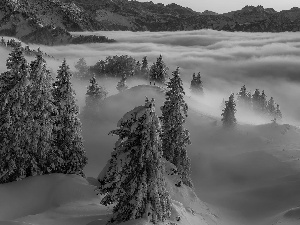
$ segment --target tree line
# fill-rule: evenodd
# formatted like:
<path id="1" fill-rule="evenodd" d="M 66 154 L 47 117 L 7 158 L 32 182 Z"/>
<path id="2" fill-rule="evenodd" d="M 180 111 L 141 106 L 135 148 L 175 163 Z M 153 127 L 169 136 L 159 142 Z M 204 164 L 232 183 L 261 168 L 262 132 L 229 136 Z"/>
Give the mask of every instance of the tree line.
<path id="1" fill-rule="evenodd" d="M 223 101 L 221 106 L 222 110 L 222 115 L 221 113 L 222 118 L 223 126 L 229 128 L 231 128 L 235 126 L 237 122 L 235 115 L 238 108 L 250 111 L 263 118 L 268 118 L 275 123 L 283 118 L 282 113 L 279 104 L 276 104 L 272 96 L 268 101 L 264 89 L 261 93 L 257 88 L 251 96 L 251 92 L 248 92 L 245 85 L 243 85 L 240 90 L 237 94 L 237 103 L 235 102 L 234 97 L 234 93 L 232 93 L 227 101 Z"/>
<path id="2" fill-rule="evenodd" d="M 54 173 L 78 174 L 84 176 L 83 169 L 87 162 L 81 134 L 81 124 L 78 117 L 79 111 L 75 99 L 75 93 L 72 87 L 71 80 L 72 75 L 65 59 L 57 72 L 56 80 L 52 83 L 51 72 L 47 69 L 45 60 L 40 52 L 37 53 L 36 59 L 29 64 L 24 56 L 24 50 L 21 46 L 21 43 L 17 43 L 14 47 L 7 60 L 7 71 L 0 75 L 0 154 L 0 183 L 4 183 L 24 179 L 24 177 Z"/>
<path id="3" fill-rule="evenodd" d="M 96 64 L 92 66 L 88 66 L 84 58 L 80 58 L 76 64 L 75 67 L 77 71 L 74 73 L 75 77 L 83 80 L 90 79 L 95 76 L 96 77 L 108 77 L 121 78 L 117 89 L 122 92 L 126 87 L 126 79 L 132 77 L 140 79 L 147 80 L 154 85 L 158 84 L 159 85 L 165 84 L 169 77 L 168 74 L 169 69 L 163 59 L 162 55 L 159 56 L 156 61 L 150 67 L 148 61 L 147 56 L 144 56 L 141 62 L 128 55 L 123 55 L 119 56 L 118 55 L 114 56 L 109 56 L 104 60 L 99 60 Z M 201 80 L 200 71 L 197 75 L 193 74 L 190 88 L 194 93 L 199 94 L 204 94 L 203 85 Z"/>
<path id="4" fill-rule="evenodd" d="M 79 112 L 71 82 L 72 75 L 65 59 L 57 72 L 56 80 L 52 82 L 51 72 L 47 68 L 43 55 L 38 53 L 35 60 L 28 64 L 24 56 L 24 51 L 19 43 L 14 47 L 7 60 L 7 71 L 0 75 L 0 137 L 1 141 L 0 146 L 0 184 L 19 180 L 32 176 L 54 173 L 76 174 L 84 176 L 83 169 L 87 162 L 81 134 L 81 124 L 78 116 Z M 117 124 L 118 128 L 109 133 L 119 136 L 103 177 L 99 177 L 100 184 L 98 191 L 106 196 L 100 202 L 105 205 L 114 204 L 112 217 L 109 222 L 121 222 L 147 216 L 151 222 L 158 223 L 170 217 L 171 213 L 171 202 L 169 194 L 166 188 L 164 159 L 173 164 L 178 169 L 173 172 L 179 176 L 176 186 L 185 185 L 192 188 L 190 162 L 186 148 L 191 143 L 188 130 L 183 127 L 187 115 L 188 107 L 184 100 L 184 92 L 180 75 L 178 67 L 173 73 L 167 84 L 166 100 L 161 108 L 163 114 L 160 118 L 156 115 L 154 99 L 150 100 L 146 99 L 145 105 L 137 107 L 125 114 Z M 94 76 L 87 91 L 86 101 L 92 106 L 99 93 L 105 97 Z"/>

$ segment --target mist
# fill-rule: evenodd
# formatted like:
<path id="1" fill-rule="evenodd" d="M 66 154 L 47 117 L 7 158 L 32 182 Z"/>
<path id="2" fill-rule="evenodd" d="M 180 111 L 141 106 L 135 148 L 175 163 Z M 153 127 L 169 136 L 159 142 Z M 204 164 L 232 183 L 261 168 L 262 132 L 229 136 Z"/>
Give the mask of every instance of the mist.
<path id="1" fill-rule="evenodd" d="M 192 74 L 200 71 L 206 93 L 219 93 L 211 101 L 210 105 L 215 108 L 219 106 L 223 98 L 227 100 L 231 93 L 237 93 L 243 84 L 253 93 L 255 89 L 265 90 L 268 99 L 272 96 L 280 106 L 286 123 L 300 124 L 300 104 L 297 104 L 300 91 L 298 87 L 300 80 L 299 74 L 300 68 L 300 36 L 296 33 L 256 33 L 228 32 L 208 30 L 198 31 L 166 32 L 153 33 L 149 32 L 123 32 L 114 31 L 86 32 L 85 35 L 103 35 L 115 39 L 117 43 L 109 44 L 105 43 L 81 45 L 73 45 L 52 47 L 42 46 L 41 49 L 60 60 L 66 58 L 72 69 L 79 58 L 84 57 L 89 65 L 93 65 L 100 60 L 104 60 L 107 56 L 120 55 L 129 55 L 140 61 L 144 56 L 148 57 L 149 65 L 156 61 L 157 57 L 161 54 L 169 69 L 169 75 L 179 66 L 183 80 L 186 84 L 186 92 L 189 85 Z M 207 99 L 212 95 L 206 95 Z"/>
<path id="2" fill-rule="evenodd" d="M 266 224 L 265 220 L 298 204 L 300 200 L 299 163 L 297 162 L 300 157 L 299 151 L 300 147 L 299 130 L 283 125 L 276 126 L 268 120 L 245 110 L 237 109 L 237 132 L 225 132 L 221 127 L 221 104 L 223 99 L 228 100 L 231 93 L 238 93 L 244 83 L 252 95 L 256 88 L 265 91 L 268 99 L 272 96 L 279 105 L 283 114 L 283 123 L 300 126 L 299 82 L 300 60 L 300 38 L 298 33 L 232 33 L 208 30 L 199 31 L 171 32 L 87 32 L 83 34 L 103 35 L 115 39 L 118 43 L 110 43 L 58 46 L 45 46 L 29 45 L 34 49 L 39 48 L 56 59 L 47 59 L 47 64 L 55 73 L 65 57 L 72 71 L 78 59 L 84 57 L 89 65 L 93 65 L 98 61 L 114 55 L 129 55 L 140 61 L 146 55 L 150 66 L 161 53 L 169 69 L 169 75 L 179 66 L 186 95 L 185 99 L 189 107 L 186 128 L 190 131 L 192 144 L 188 148 L 188 153 L 192 161 L 192 177 L 197 195 L 203 200 L 216 207 L 221 215 L 234 218 L 235 222 L 227 223 L 231 225 L 250 224 Z M 84 145 L 89 159 L 85 172 L 87 176 L 96 177 L 109 159 L 117 138 L 107 134 L 116 127 L 117 122 L 127 112 L 137 106 L 144 104 L 145 96 L 156 99 L 156 111 L 159 116 L 164 100 L 164 96 L 159 87 L 149 86 L 146 81 L 136 80 L 129 80 L 127 84 L 132 89 L 120 95 L 116 89 L 118 79 L 98 79 L 99 84 L 108 90 L 110 96 L 101 104 L 100 112 L 87 118 L 83 113 L 86 89 L 89 84 L 88 80 L 84 81 L 73 79 L 73 85 L 81 112 L 80 116 L 83 126 Z M 193 95 L 189 90 L 192 74 L 201 72 L 204 89 L 204 96 Z M 6 71 L 5 60 L 10 52 L 1 48 L 0 72 Z"/>

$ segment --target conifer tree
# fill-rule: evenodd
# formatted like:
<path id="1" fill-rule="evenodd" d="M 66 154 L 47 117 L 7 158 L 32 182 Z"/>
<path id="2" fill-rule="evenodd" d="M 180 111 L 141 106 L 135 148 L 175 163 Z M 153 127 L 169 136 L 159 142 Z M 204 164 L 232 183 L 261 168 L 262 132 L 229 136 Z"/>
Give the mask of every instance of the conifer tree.
<path id="1" fill-rule="evenodd" d="M 134 75 L 136 76 L 140 76 L 141 74 L 141 64 L 138 60 L 137 62 L 134 69 Z"/>
<path id="2" fill-rule="evenodd" d="M 116 203 L 113 209 L 113 214 L 110 223 L 117 222 L 117 223 L 140 218 L 147 217 L 154 224 L 166 220 L 170 215 L 170 200 L 169 195 L 165 187 L 164 170 L 162 163 L 162 155 L 159 134 L 161 131 L 160 123 L 155 111 L 154 100 L 150 101 L 146 100 L 145 106 L 139 106 L 124 115 L 122 119 L 118 122 L 119 129 L 111 131 L 109 134 L 118 135 L 119 139 L 116 143 L 107 167 L 104 174 L 98 177 L 100 183 L 99 192 L 107 195 L 100 202 L 105 205 Z"/>
<path id="3" fill-rule="evenodd" d="M 2 46 L 6 46 L 6 43 L 3 37 L 2 36 L 0 43 Z"/>
<path id="4" fill-rule="evenodd" d="M 267 102 L 266 97 L 267 97 L 264 92 L 264 90 L 263 90 L 260 96 L 259 100 L 260 110 L 262 113 L 266 113 L 267 111 Z"/>
<path id="5" fill-rule="evenodd" d="M 279 104 L 277 104 L 275 112 L 275 118 L 277 121 L 282 119 L 282 114 L 280 109 Z"/>
<path id="6" fill-rule="evenodd" d="M 256 112 L 260 112 L 260 98 L 261 98 L 259 89 L 256 89 L 253 95 L 252 96 L 252 102 L 253 110 Z"/>
<path id="7" fill-rule="evenodd" d="M 275 103 L 273 97 L 271 97 L 267 103 L 267 110 L 270 117 L 273 118 L 275 117 L 275 105 L 274 105 Z"/>
<path id="8" fill-rule="evenodd" d="M 168 69 L 163 60 L 162 55 L 160 55 L 157 59 L 156 63 L 153 64 L 150 69 L 149 76 L 150 81 L 153 81 L 155 83 L 164 84 L 168 76 L 167 74 L 168 70 Z"/>
<path id="9" fill-rule="evenodd" d="M 75 73 L 75 77 L 80 79 L 84 79 L 88 77 L 88 67 L 84 58 L 80 58 L 78 62 L 76 63 L 75 68 L 79 71 Z"/>
<path id="10" fill-rule="evenodd" d="M 50 71 L 46 67 L 46 63 L 42 56 L 42 54 L 39 50 L 35 61 L 31 62 L 30 67 L 31 68 L 30 73 L 31 86 L 30 99 L 30 112 L 29 117 L 31 122 L 30 125 L 30 152 L 31 156 L 37 164 L 35 174 L 43 174 L 48 173 L 60 166 L 63 160 L 56 154 L 55 147 L 53 144 L 53 132 L 55 120 L 55 116 L 57 112 L 55 106 L 53 102 L 52 89 L 52 79 Z"/>
<path id="11" fill-rule="evenodd" d="M 234 100 L 234 94 L 231 94 L 228 101 L 225 101 L 225 107 L 221 115 L 222 117 L 221 121 L 223 122 L 223 127 L 226 128 L 234 128 L 237 122 L 235 117 L 236 109 L 236 104 Z"/>
<path id="12" fill-rule="evenodd" d="M 191 144 L 189 136 L 189 131 L 183 127 L 183 125 L 187 116 L 188 107 L 184 100 L 185 93 L 183 89 L 182 82 L 179 72 L 179 67 L 173 73 L 173 77 L 169 81 L 167 85 L 168 90 L 166 93 L 166 99 L 163 106 L 161 107 L 162 113 L 161 119 L 163 124 L 162 128 L 163 128 L 162 138 L 163 156 L 170 162 L 174 164 L 177 168 L 183 182 L 186 186 L 192 187 L 193 185 L 190 176 L 191 175 L 190 160 L 187 154 L 186 147 L 187 145 Z"/>
<path id="13" fill-rule="evenodd" d="M 127 87 L 126 82 L 127 79 L 126 74 L 123 74 L 123 75 L 120 81 L 118 82 L 117 87 L 116 87 L 119 92 L 123 92 L 124 90 L 128 89 L 128 85 Z"/>
<path id="14" fill-rule="evenodd" d="M 146 55 L 145 57 L 143 57 L 141 68 L 141 75 L 144 79 L 148 79 L 149 71 L 147 57 Z"/>
<path id="15" fill-rule="evenodd" d="M 90 84 L 87 89 L 86 98 L 85 103 L 86 101 L 86 106 L 85 108 L 89 110 L 97 110 L 101 101 L 102 100 L 106 98 L 108 93 L 104 88 L 97 83 L 95 76 L 93 76 L 90 80 Z"/>
<path id="16" fill-rule="evenodd" d="M 79 111 L 75 98 L 75 93 L 72 87 L 71 80 L 72 75 L 69 70 L 69 66 L 66 64 L 66 60 L 64 60 L 57 73 L 57 78 L 53 85 L 54 89 L 53 92 L 54 102 L 57 108 L 58 112 L 56 120 L 54 133 L 55 141 L 55 145 L 58 149 L 59 153 L 64 161 L 63 165 L 59 168 L 57 172 L 69 174 L 79 174 L 83 175 L 83 168 L 87 162 L 87 158 L 84 151 L 83 142 L 81 134 L 81 123 L 78 117 Z"/>
<path id="17" fill-rule="evenodd" d="M 243 85 L 240 90 L 238 94 L 237 95 L 237 102 L 239 106 L 246 107 L 248 102 L 248 97 L 246 87 L 247 86 Z"/>
<path id="18" fill-rule="evenodd" d="M 25 58 L 21 47 L 21 43 L 16 43 L 15 47 L 9 55 L 6 65 L 8 71 L 1 74 L 0 77 L 0 147 L 0 183 L 4 183 L 19 180 L 32 175 L 31 169 L 36 163 L 31 160 L 29 149 L 30 138 L 28 134 L 28 129 L 30 122 L 28 115 L 30 114 L 29 107 L 30 96 L 29 83 L 29 67 Z"/>
<path id="19" fill-rule="evenodd" d="M 202 94 L 204 93 L 203 88 L 203 84 L 201 80 L 201 76 L 200 71 L 197 75 L 197 77 L 194 72 L 190 87 L 191 91 L 198 94 Z"/>

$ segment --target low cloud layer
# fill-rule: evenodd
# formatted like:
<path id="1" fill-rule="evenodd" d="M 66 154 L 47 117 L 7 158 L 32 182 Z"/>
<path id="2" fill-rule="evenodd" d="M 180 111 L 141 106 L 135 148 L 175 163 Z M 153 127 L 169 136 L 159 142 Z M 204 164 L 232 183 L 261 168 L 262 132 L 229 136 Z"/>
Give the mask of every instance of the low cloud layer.
<path id="1" fill-rule="evenodd" d="M 143 56 L 148 56 L 149 63 L 155 62 L 156 58 L 161 54 L 170 70 L 169 75 L 178 65 L 181 69 L 182 76 L 188 88 L 192 73 L 200 71 L 206 91 L 217 92 L 220 99 L 213 99 L 214 103 L 222 101 L 222 97 L 226 99 L 232 92 L 237 93 L 242 85 L 245 84 L 248 90 L 254 91 L 257 87 L 262 91 L 264 89 L 268 99 L 273 96 L 275 100 L 280 106 L 287 122 L 300 124 L 298 97 L 300 93 L 300 88 L 298 88 L 300 81 L 300 38 L 298 33 L 248 33 L 236 32 L 232 33 L 220 31 L 204 30 L 198 31 L 170 32 L 160 32 L 156 33 L 148 32 L 125 32 L 113 31 L 87 32 L 84 34 L 104 35 L 110 38 L 117 40 L 117 43 L 108 44 L 104 43 L 98 44 L 58 46 L 54 47 L 50 46 L 42 46 L 41 49 L 60 60 L 66 58 L 72 69 L 80 57 L 84 57 L 91 66 L 98 61 L 112 55 L 128 55 L 133 56 L 136 60 L 141 60 Z M 60 61 L 49 62 L 54 71 L 58 66 Z M 32 45 L 32 49 L 40 46 Z"/>

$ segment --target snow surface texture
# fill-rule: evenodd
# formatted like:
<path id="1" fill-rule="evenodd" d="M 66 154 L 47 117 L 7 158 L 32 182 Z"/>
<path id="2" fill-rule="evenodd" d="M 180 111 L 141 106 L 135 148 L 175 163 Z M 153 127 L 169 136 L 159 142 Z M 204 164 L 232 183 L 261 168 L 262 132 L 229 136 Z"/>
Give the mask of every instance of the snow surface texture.
<path id="1" fill-rule="evenodd" d="M 99 204 L 102 196 L 97 196 L 95 191 L 97 180 L 89 178 L 90 183 L 85 179 L 76 175 L 52 174 L 27 178 L 21 181 L 0 185 L 0 225 L 24 225 L 28 224 L 41 225 L 102 225 L 106 224 L 111 215 L 112 207 L 106 207 Z M 181 225 L 205 225 L 216 224 L 210 222 L 216 219 L 208 210 L 206 206 L 200 201 L 192 190 L 186 187 L 175 187 L 174 182 L 177 178 L 168 175 L 168 186 L 173 187 L 171 193 L 173 206 L 171 222 Z M 122 225 L 146 225 L 149 223 L 143 219 L 123 223 Z M 181 221 L 176 221 L 179 215 Z"/>

